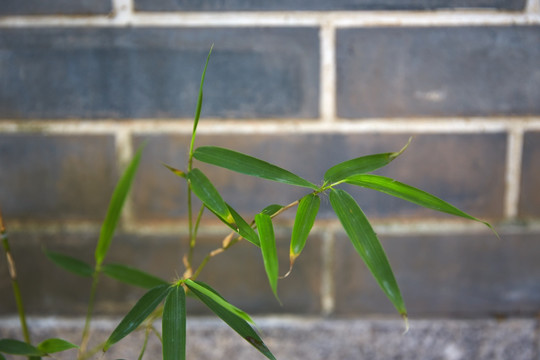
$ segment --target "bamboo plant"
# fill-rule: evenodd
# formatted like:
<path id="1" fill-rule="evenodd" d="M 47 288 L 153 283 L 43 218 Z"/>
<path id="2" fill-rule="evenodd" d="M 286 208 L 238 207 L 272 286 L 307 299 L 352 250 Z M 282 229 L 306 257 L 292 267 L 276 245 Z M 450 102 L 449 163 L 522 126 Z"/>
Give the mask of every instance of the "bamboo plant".
<path id="1" fill-rule="evenodd" d="M 85 323 L 79 346 L 60 339 L 49 339 L 31 346 L 17 281 L 13 282 L 25 340 L 0 339 L 0 360 L 4 359 L 3 353 L 38 359 L 60 351 L 78 348 L 78 360 L 86 359 L 98 352 L 105 352 L 112 346 L 137 329 L 145 329 L 145 340 L 141 347 L 139 359 L 143 358 L 149 336 L 154 334 L 161 340 L 163 360 L 186 359 L 186 295 L 193 296 L 204 304 L 251 345 L 269 359 L 276 359 L 258 333 L 250 316 L 226 300 L 210 285 L 196 279 L 209 261 L 216 255 L 222 253 L 240 241 L 247 241 L 260 249 L 270 287 L 278 300 L 278 287 L 279 273 L 273 219 L 286 211 L 297 208 L 290 243 L 290 273 L 297 258 L 301 255 L 318 213 L 322 194 L 328 194 L 331 206 L 349 238 L 353 247 L 365 263 L 384 293 L 406 322 L 407 312 L 403 298 L 384 250 L 364 212 L 353 197 L 339 185 L 348 184 L 378 191 L 435 210 L 482 223 L 494 231 L 491 225 L 468 214 L 448 203 L 426 192 L 392 179 L 370 173 L 394 161 L 407 148 L 408 143 L 399 151 L 362 156 L 337 164 L 326 171 L 320 186 L 289 171 L 257 158 L 228 149 L 214 146 L 194 147 L 203 99 L 203 86 L 210 55 L 210 49 L 202 74 L 186 169 L 181 170 L 165 165 L 187 185 L 187 205 L 189 225 L 189 249 L 184 258 L 185 271 L 182 276 L 170 282 L 129 266 L 105 262 L 124 205 L 140 161 L 143 147 L 139 148 L 115 188 L 96 246 L 94 264 L 89 264 L 68 255 L 45 250 L 46 256 L 57 265 L 77 275 L 93 279 Z M 305 195 L 287 205 L 270 205 L 254 216 L 253 221 L 247 221 L 225 201 L 208 177 L 196 166 L 196 161 L 213 165 L 242 174 L 304 188 Z M 97 285 L 102 275 L 148 290 L 136 303 L 120 322 L 104 343 L 97 348 L 87 349 Z M 193 257 L 201 216 L 205 210 L 210 211 L 232 231 L 215 250 L 211 252 L 195 267 Z M 2 222 L 2 238 L 10 266 L 14 268 L 14 261 L 9 250 L 6 232 Z M 195 195 L 202 203 L 200 210 L 195 214 L 192 199 Z M 158 317 L 162 318 L 161 333 L 153 326 Z"/>

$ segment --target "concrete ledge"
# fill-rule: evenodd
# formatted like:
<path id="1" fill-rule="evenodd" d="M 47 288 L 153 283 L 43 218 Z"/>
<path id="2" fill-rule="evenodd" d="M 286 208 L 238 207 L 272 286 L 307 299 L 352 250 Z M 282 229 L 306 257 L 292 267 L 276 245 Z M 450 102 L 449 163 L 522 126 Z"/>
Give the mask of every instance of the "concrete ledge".
<path id="1" fill-rule="evenodd" d="M 371 319 L 329 319 L 287 317 L 255 319 L 266 343 L 278 359 L 343 360 L 376 359 L 420 359 L 424 360 L 437 359 L 445 360 L 476 359 L 496 360 L 501 359 L 524 360 L 539 359 L 539 344 L 538 323 L 537 319 L 479 320 L 412 320 L 409 333 L 403 334 L 403 322 L 399 320 Z M 188 343 L 187 358 L 200 360 L 211 359 L 266 359 L 218 319 L 210 318 L 190 318 L 188 322 Z M 78 343 L 82 327 L 82 319 L 47 318 L 30 319 L 30 325 L 36 342 L 49 337 L 60 337 Z M 144 332 L 136 332 L 112 347 L 103 359 L 137 359 L 143 342 Z M 93 345 L 105 339 L 118 323 L 118 319 L 97 319 L 93 324 Z M 0 318 L 0 337 L 21 337 L 17 318 Z M 161 346 L 155 336 L 150 339 L 144 359 L 161 359 Z M 67 351 L 56 359 L 75 359 L 75 351 Z"/>

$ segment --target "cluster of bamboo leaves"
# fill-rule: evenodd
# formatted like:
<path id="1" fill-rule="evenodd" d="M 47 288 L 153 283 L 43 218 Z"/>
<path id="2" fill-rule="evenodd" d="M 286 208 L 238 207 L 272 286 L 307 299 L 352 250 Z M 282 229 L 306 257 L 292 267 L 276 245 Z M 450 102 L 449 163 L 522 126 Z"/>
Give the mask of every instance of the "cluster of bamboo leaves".
<path id="1" fill-rule="evenodd" d="M 349 184 L 374 190 L 435 210 L 483 223 L 492 229 L 491 225 L 472 216 L 428 193 L 392 179 L 370 173 L 390 163 L 404 151 L 408 144 L 399 151 L 363 156 L 340 163 L 327 170 L 320 186 L 284 169 L 260 159 L 225 148 L 211 146 L 195 147 L 195 137 L 202 106 L 204 80 L 210 54 L 208 54 L 201 81 L 189 153 L 187 170 L 180 170 L 167 166 L 174 173 L 185 180 L 188 188 L 188 202 L 190 226 L 190 254 L 195 246 L 198 226 L 203 210 L 207 209 L 232 230 L 232 236 L 222 246 L 223 251 L 239 240 L 244 239 L 260 248 L 270 287 L 277 299 L 279 272 L 275 237 L 272 218 L 291 208 L 297 207 L 290 244 L 290 271 L 305 245 L 318 213 L 322 193 L 328 193 L 330 203 L 352 244 L 390 301 L 406 321 L 407 313 L 401 293 L 386 255 L 369 221 L 355 199 L 338 185 Z M 187 262 L 189 267 L 182 278 L 169 282 L 124 264 L 104 263 L 112 241 L 122 208 L 134 178 L 142 153 L 140 148 L 123 174 L 113 194 L 95 251 L 95 263 L 92 265 L 67 255 L 46 250 L 46 255 L 56 264 L 75 274 L 93 279 L 91 297 L 80 347 L 60 339 L 49 339 L 35 346 L 13 339 L 0 339 L 0 360 L 4 358 L 1 353 L 21 355 L 37 358 L 68 349 L 79 348 L 79 359 L 85 359 L 98 350 L 86 351 L 97 283 L 101 274 L 148 290 L 135 304 L 99 349 L 105 352 L 114 344 L 141 327 L 146 329 L 146 336 L 139 358 L 143 358 L 149 334 L 155 333 L 162 342 L 163 360 L 186 359 L 186 295 L 193 296 L 204 304 L 241 336 L 269 359 L 276 359 L 256 331 L 250 316 L 230 303 L 209 285 L 195 279 L 206 263 L 205 260 L 194 273 L 191 268 L 191 256 Z M 306 195 L 287 205 L 270 205 L 254 216 L 254 221 L 248 222 L 226 202 L 206 175 L 192 164 L 195 160 L 239 173 L 307 189 Z M 202 205 L 195 222 L 192 218 L 191 193 L 201 199 Z M 154 327 L 153 323 L 160 315 L 162 319 L 161 335 Z"/>

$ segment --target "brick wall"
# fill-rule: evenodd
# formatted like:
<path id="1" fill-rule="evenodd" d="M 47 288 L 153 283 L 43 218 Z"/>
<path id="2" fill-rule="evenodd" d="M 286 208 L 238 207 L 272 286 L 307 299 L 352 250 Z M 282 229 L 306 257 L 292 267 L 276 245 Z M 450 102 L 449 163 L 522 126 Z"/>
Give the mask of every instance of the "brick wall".
<path id="1" fill-rule="evenodd" d="M 412 146 L 381 173 L 437 194 L 473 215 L 493 222 L 503 237 L 500 242 L 482 226 L 431 212 L 372 192 L 354 192 L 374 223 L 396 272 L 411 317 L 477 317 L 534 315 L 540 308 L 540 191 L 540 2 L 536 0 L 281 1 L 261 2 L 234 0 L 225 2 L 168 0 L 30 1 L 3 0 L 0 6 L 0 205 L 6 220 L 29 313 L 83 315 L 90 284 L 55 268 L 42 256 L 40 244 L 90 261 L 111 192 L 120 172 L 142 140 L 149 141 L 109 259 L 140 267 L 168 279 L 183 271 L 180 260 L 185 249 L 186 227 L 185 188 L 161 163 L 184 167 L 201 71 L 211 43 L 216 44 L 208 70 L 198 144 L 217 144 L 261 157 L 317 182 L 331 164 L 369 153 L 398 150 L 414 134 Z M 254 314 L 362 315 L 395 313 L 344 236 L 324 199 L 318 223 L 292 275 L 279 283 L 283 308 L 272 297 L 257 248 L 242 243 L 212 261 L 202 277 L 238 306 Z M 245 216 L 271 203 L 289 203 L 302 195 L 302 191 L 209 168 L 209 175 L 229 202 Z M 100 314 L 122 314 L 141 292 L 104 279 L 96 308 Z M 216 246 L 227 231 L 209 217 L 204 222 L 198 258 Z M 4 258 L 0 261 L 0 314 L 15 314 Z M 277 234 L 285 270 L 293 211 L 281 217 Z M 198 304 L 190 303 L 189 312 L 205 314 Z"/>

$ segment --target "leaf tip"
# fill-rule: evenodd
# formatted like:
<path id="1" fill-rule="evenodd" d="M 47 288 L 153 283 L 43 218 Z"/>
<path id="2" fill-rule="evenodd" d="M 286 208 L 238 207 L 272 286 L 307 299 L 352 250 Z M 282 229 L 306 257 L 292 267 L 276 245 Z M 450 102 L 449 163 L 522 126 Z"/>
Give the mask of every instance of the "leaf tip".
<path id="1" fill-rule="evenodd" d="M 403 335 L 404 335 L 408 332 L 410 328 L 407 314 L 405 313 L 401 315 L 404 321 L 404 330 L 402 334 Z"/>
<path id="2" fill-rule="evenodd" d="M 412 135 L 408 140 L 404 147 L 400 150 L 397 152 L 393 153 L 390 155 L 390 159 L 393 160 L 402 154 L 408 147 L 412 141 L 413 137 Z"/>

